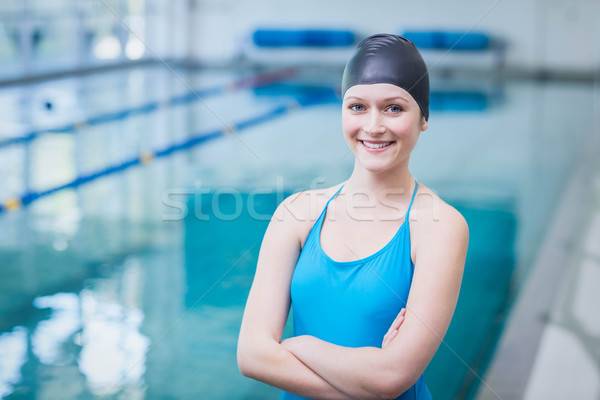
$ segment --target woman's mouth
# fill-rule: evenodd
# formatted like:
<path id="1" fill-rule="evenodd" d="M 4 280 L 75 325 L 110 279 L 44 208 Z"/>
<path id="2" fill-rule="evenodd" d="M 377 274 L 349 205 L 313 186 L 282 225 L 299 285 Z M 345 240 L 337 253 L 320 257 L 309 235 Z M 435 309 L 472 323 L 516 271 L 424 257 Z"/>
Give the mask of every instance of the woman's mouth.
<path id="1" fill-rule="evenodd" d="M 384 142 L 371 142 L 360 140 L 359 140 L 368 150 L 373 151 L 382 151 L 389 146 L 394 143 L 394 141 Z"/>

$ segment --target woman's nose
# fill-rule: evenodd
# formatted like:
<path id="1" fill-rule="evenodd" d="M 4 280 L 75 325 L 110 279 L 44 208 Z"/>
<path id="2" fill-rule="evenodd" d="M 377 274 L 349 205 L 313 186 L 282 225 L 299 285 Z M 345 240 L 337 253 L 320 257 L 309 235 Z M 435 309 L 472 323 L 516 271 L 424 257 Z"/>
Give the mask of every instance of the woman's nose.
<path id="1" fill-rule="evenodd" d="M 382 117 L 379 113 L 371 112 L 365 122 L 364 128 L 365 132 L 371 135 L 375 135 L 380 134 L 385 132 L 385 128 L 383 124 Z"/>

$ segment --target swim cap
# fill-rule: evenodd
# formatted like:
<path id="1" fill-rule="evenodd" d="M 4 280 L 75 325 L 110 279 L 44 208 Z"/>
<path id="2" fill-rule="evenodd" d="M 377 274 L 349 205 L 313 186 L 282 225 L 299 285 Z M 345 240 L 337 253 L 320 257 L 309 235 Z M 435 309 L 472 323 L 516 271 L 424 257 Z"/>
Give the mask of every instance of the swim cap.
<path id="1" fill-rule="evenodd" d="M 342 97 L 351 86 L 364 84 L 387 83 L 395 85 L 404 89 L 413 97 L 420 108 L 424 117 L 428 121 L 429 111 L 429 78 L 427 68 L 423 59 L 416 47 L 411 41 L 401 36 L 390 34 L 376 34 L 365 39 L 360 43 L 345 67 L 342 80 Z"/>

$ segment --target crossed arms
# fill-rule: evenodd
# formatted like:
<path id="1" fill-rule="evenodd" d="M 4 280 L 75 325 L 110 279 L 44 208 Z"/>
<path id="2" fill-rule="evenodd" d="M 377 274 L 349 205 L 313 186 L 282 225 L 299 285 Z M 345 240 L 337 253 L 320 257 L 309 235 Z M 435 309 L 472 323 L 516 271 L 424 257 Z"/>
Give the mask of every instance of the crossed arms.
<path id="1" fill-rule="evenodd" d="M 451 320 L 458 297 L 468 242 L 468 229 L 462 216 L 449 206 L 442 207 L 439 220 L 411 221 L 411 231 L 424 238 L 414 243 L 416 256 L 414 275 L 405 313 L 395 320 L 383 341 L 382 348 L 370 347 L 351 348 L 334 345 L 311 336 L 298 336 L 281 341 L 290 306 L 290 285 L 293 272 L 300 253 L 300 229 L 298 220 L 286 211 L 293 199 L 289 197 L 278 207 L 265 233 L 258 260 L 256 273 L 245 309 L 238 344 L 238 365 L 242 374 L 294 394 L 315 399 L 384 399 L 395 398 L 412 386 L 421 375 L 440 344 Z"/>

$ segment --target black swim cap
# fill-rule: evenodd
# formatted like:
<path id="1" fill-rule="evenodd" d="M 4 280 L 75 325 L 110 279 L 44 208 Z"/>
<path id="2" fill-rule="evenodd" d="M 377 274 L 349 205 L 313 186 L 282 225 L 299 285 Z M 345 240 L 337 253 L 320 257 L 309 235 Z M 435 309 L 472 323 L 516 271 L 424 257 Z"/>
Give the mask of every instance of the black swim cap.
<path id="1" fill-rule="evenodd" d="M 423 59 L 416 47 L 411 41 L 401 36 L 390 34 L 376 34 L 365 39 L 360 43 L 345 67 L 342 82 L 342 97 L 351 86 L 364 84 L 387 83 L 395 85 L 404 89 L 413 97 L 420 108 L 424 117 L 428 121 L 429 111 L 429 78 L 427 68 Z"/>

